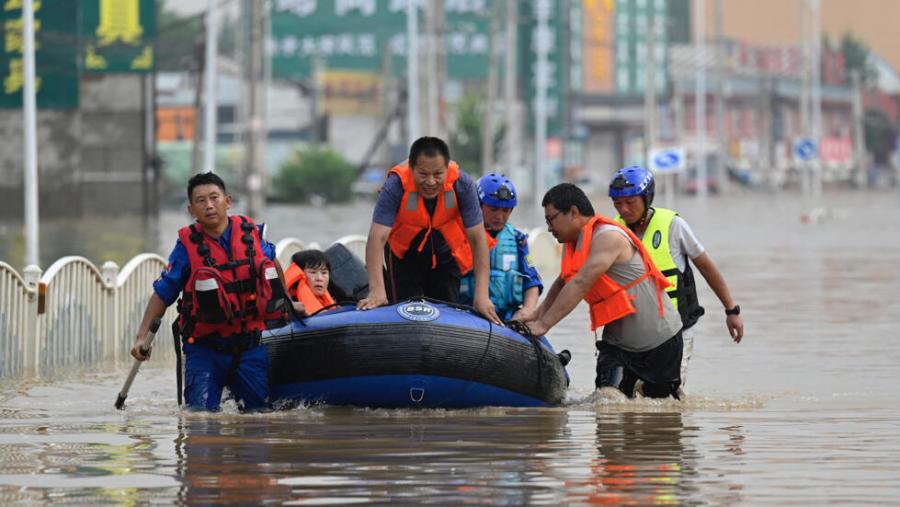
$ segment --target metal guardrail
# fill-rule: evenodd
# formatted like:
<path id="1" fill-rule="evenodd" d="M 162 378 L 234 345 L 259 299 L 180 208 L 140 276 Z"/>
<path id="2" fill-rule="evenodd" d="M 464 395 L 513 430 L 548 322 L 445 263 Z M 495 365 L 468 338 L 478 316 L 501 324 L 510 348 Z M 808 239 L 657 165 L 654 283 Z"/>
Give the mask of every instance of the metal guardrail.
<path id="1" fill-rule="evenodd" d="M 120 271 L 115 263 L 107 262 L 99 269 L 84 257 L 70 256 L 59 259 L 43 272 L 36 266 L 28 266 L 21 277 L 7 263 L 0 264 L 0 377 L 39 376 L 65 367 L 107 364 L 126 357 L 124 352 L 130 349 L 151 292 L 149 287 L 166 265 L 164 258 L 154 254 L 143 254 L 134 258 Z M 172 354 L 172 347 L 163 348 L 156 355 L 164 357 Z"/>
<path id="2" fill-rule="evenodd" d="M 43 272 L 36 266 L 27 266 L 21 275 L 6 263 L 0 261 L 0 378 L 27 376 L 43 376 L 53 371 L 74 366 L 97 366 L 126 361 L 151 293 L 153 282 L 165 268 L 166 262 L 160 255 L 145 253 L 135 257 L 120 269 L 114 262 L 106 262 L 99 269 L 84 257 L 72 256 L 59 259 Z M 547 230 L 535 229 L 529 236 L 529 245 L 536 266 L 548 283 L 559 273 L 559 246 Z M 286 238 L 276 244 L 276 256 L 285 267 L 295 252 L 308 248 L 320 248 L 315 242 L 308 245 L 296 238 Z M 361 259 L 365 258 L 366 236 L 349 235 L 336 240 Z M 161 340 L 156 347 L 154 358 L 171 358 L 174 349 Z M 168 330 L 176 311 L 170 307 L 163 319 L 163 329 Z"/>

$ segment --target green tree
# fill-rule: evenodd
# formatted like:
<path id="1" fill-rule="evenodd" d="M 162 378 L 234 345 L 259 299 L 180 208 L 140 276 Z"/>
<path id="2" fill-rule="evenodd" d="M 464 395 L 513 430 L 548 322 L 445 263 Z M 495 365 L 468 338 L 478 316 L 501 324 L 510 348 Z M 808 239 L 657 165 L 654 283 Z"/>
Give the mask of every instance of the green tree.
<path id="1" fill-rule="evenodd" d="M 473 175 L 480 175 L 484 170 L 481 166 L 482 135 L 484 108 L 483 97 L 476 94 L 469 94 L 462 97 L 455 107 L 455 123 L 449 134 L 449 140 L 451 151 L 451 157 L 465 170 Z M 496 161 L 506 128 L 501 126 L 496 129 L 493 146 L 494 156 Z"/>
<path id="2" fill-rule="evenodd" d="M 290 201 L 307 201 L 314 195 L 322 197 L 328 202 L 343 202 L 349 200 L 352 194 L 352 185 L 357 176 L 356 168 L 332 148 L 325 146 L 310 146 L 295 152 L 293 157 L 283 164 L 274 180 L 277 197 Z"/>
<path id="3" fill-rule="evenodd" d="M 191 16 L 182 16 L 163 7 L 163 2 L 158 2 L 157 7 L 157 26 L 156 63 L 158 71 L 190 71 L 195 70 L 199 67 L 198 51 L 201 47 L 204 31 L 203 13 Z"/>
<path id="4" fill-rule="evenodd" d="M 848 32 L 844 34 L 840 42 L 840 51 L 844 58 L 847 79 L 847 83 L 850 83 L 854 73 L 859 73 L 863 85 L 869 85 L 874 84 L 877 78 L 877 71 L 875 67 L 869 59 L 870 50 L 867 45 Z"/>

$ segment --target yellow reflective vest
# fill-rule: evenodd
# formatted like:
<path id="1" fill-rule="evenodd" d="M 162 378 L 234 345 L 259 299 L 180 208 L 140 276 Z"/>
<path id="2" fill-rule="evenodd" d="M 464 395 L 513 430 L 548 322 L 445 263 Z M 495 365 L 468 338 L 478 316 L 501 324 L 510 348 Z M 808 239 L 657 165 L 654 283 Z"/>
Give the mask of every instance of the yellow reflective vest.
<path id="1" fill-rule="evenodd" d="M 678 215 L 675 211 L 663 208 L 653 208 L 653 213 L 642 236 L 642 242 L 657 267 L 671 284 L 666 290 L 672 302 L 679 311 L 684 329 L 692 327 L 706 311 L 699 305 L 692 269 L 689 259 L 685 258 L 685 272 L 680 271 L 671 253 L 669 239 L 670 228 L 674 218 Z M 627 226 L 621 216 L 617 216 L 616 221 Z"/>

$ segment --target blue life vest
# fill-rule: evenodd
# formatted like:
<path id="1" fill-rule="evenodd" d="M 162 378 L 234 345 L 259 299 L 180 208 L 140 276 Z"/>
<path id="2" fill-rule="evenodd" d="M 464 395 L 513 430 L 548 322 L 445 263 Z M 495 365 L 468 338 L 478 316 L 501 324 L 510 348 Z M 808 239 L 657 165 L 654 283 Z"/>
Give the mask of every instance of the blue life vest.
<path id="1" fill-rule="evenodd" d="M 490 252 L 490 279 L 489 294 L 498 315 L 504 320 L 509 320 L 512 316 L 522 305 L 524 301 L 523 290 L 523 275 L 520 271 L 518 249 L 516 241 L 516 231 L 508 222 L 496 237 L 497 243 Z M 472 304 L 475 290 L 474 270 L 461 279 L 460 294 L 460 302 L 464 304 Z"/>

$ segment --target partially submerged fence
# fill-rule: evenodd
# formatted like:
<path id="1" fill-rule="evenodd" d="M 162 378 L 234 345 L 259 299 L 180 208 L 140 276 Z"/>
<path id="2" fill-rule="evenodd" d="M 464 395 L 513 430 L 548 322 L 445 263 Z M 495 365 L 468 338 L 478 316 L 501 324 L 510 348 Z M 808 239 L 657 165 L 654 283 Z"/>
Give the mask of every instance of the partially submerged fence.
<path id="1" fill-rule="evenodd" d="M 21 275 L 6 263 L 0 261 L 0 377 L 40 376 L 59 369 L 75 366 L 95 366 L 127 360 L 152 290 L 152 284 L 166 267 L 166 260 L 155 254 L 140 254 L 121 268 L 113 262 L 106 262 L 99 269 L 84 257 L 72 256 L 59 259 L 43 272 L 36 266 L 27 266 Z M 559 271 L 558 248 L 554 240 L 545 230 L 535 230 L 529 240 L 535 265 L 549 282 Z M 170 307 L 165 316 L 157 339 L 154 358 L 171 357 L 173 352 L 169 330 L 176 311 Z M 285 267 L 293 254 L 308 247 L 300 240 L 288 237 L 276 245 L 277 257 Z M 336 243 L 342 243 L 363 262 L 365 256 L 366 237 L 359 235 L 341 237 Z M 318 248 L 313 242 L 309 247 Z"/>

